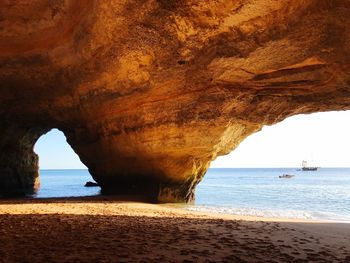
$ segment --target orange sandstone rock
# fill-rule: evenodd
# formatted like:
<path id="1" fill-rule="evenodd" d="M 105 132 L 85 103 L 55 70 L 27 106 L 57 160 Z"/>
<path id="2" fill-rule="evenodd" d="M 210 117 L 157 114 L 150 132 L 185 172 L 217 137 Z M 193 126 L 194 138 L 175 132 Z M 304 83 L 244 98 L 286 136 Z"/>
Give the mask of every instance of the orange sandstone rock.
<path id="1" fill-rule="evenodd" d="M 294 114 L 331 110 L 350 110 L 350 2 L 346 0 L 231 0 L 205 1 L 183 0 L 117 0 L 94 1 L 90 0 L 28 0 L 24 1 L 1 1 L 0 9 L 0 194 L 18 194 L 33 190 L 38 178 L 38 159 L 32 149 L 38 137 L 54 127 L 64 131 L 69 143 L 106 193 L 140 193 L 160 201 L 173 202 L 193 200 L 195 186 L 204 175 L 211 161 L 219 155 L 228 154 L 248 135 Z"/>

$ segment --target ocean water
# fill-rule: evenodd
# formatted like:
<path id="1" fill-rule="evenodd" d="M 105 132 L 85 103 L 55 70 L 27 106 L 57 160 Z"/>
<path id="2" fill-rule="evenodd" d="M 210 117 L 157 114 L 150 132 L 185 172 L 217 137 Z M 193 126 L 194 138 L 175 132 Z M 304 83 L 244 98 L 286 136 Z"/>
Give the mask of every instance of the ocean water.
<path id="1" fill-rule="evenodd" d="M 350 222 L 350 168 L 322 168 L 317 171 L 297 171 L 297 168 L 271 168 L 231 169 L 210 169 L 197 187 L 195 204 L 185 206 L 185 208 L 191 210 L 230 214 L 301 219 L 317 219 Z M 85 181 L 93 181 L 87 170 L 41 170 L 41 187 L 36 197 L 40 198 L 53 197 L 84 196 L 100 195 L 100 187 L 84 187 Z M 280 179 L 279 176 L 286 173 L 296 175 L 290 179 Z"/>
<path id="2" fill-rule="evenodd" d="M 94 181 L 89 173 L 87 169 L 74 169 L 70 170 L 68 169 L 66 170 L 40 170 L 40 188 L 34 197 L 39 198 L 64 197 L 94 196 L 100 194 L 100 187 L 83 187 L 87 181 Z"/>
<path id="3" fill-rule="evenodd" d="M 196 200 L 195 205 L 187 208 L 191 210 L 208 211 L 241 215 L 246 215 L 268 217 L 276 217 L 300 219 L 317 219 L 350 222 L 350 168 L 322 168 L 317 171 L 297 171 L 297 168 L 285 168 L 257 169 L 253 169 L 210 169 L 196 190 Z M 296 175 L 292 178 L 288 179 L 280 179 L 279 176 L 283 174 L 291 174 Z"/>

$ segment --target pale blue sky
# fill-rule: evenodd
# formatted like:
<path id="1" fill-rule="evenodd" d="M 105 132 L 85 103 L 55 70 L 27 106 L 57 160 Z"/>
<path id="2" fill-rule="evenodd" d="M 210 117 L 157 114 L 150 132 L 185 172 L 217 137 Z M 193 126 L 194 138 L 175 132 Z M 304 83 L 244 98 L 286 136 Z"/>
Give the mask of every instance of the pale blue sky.
<path id="1" fill-rule="evenodd" d="M 39 156 L 39 161 L 40 169 L 87 169 L 81 162 L 78 156 L 72 149 L 68 143 L 67 144 L 66 138 L 62 132 L 56 129 L 54 129 L 42 136 L 41 136 L 35 145 L 34 150 Z"/>
<path id="2" fill-rule="evenodd" d="M 309 160 L 310 164 L 323 167 L 350 167 L 350 111 L 336 112 L 317 113 L 309 115 L 300 115 L 291 117 L 278 124 L 264 127 L 261 131 L 252 135 L 242 142 L 239 147 L 228 155 L 220 157 L 212 163 L 211 167 L 298 167 L 303 159 Z M 39 139 L 35 146 L 35 151 L 40 156 L 40 169 L 77 169 L 86 168 L 80 161 L 78 157 L 67 143 L 63 133 L 54 129 Z"/>

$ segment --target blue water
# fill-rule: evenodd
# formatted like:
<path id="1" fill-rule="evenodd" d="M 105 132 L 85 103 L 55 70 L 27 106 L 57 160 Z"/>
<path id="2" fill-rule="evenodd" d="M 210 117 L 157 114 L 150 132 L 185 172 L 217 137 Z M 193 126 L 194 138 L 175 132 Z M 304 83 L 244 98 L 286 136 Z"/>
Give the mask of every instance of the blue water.
<path id="1" fill-rule="evenodd" d="M 41 198 L 60 197 L 70 197 L 89 196 L 100 195 L 100 187 L 83 187 L 87 181 L 94 181 L 88 171 L 89 170 L 40 170 L 40 188 L 35 197 Z"/>
<path id="2" fill-rule="evenodd" d="M 317 171 L 304 172 L 289 168 L 275 168 L 267 169 L 256 168 L 252 169 L 210 169 L 202 181 L 197 187 L 196 194 L 196 201 L 194 206 L 188 206 L 187 209 L 223 213 L 269 217 L 276 217 L 310 219 L 324 219 L 350 222 L 350 168 L 322 168 Z M 41 187 L 36 197 L 92 196 L 100 193 L 100 187 L 83 187 L 86 181 L 93 181 L 87 170 L 41 170 Z M 285 173 L 294 174 L 292 179 L 281 179 L 277 177 Z"/>
<path id="3" fill-rule="evenodd" d="M 299 171 L 295 168 L 283 169 L 279 168 L 263 169 L 210 169 L 207 174 L 197 188 L 196 193 L 196 207 L 189 207 L 193 210 L 211 211 L 244 215 L 309 219 L 322 219 L 342 221 L 350 221 L 350 168 L 341 169 L 325 168 L 315 171 Z M 295 175 L 295 177 L 288 179 L 280 179 L 279 176 L 286 173 Z"/>

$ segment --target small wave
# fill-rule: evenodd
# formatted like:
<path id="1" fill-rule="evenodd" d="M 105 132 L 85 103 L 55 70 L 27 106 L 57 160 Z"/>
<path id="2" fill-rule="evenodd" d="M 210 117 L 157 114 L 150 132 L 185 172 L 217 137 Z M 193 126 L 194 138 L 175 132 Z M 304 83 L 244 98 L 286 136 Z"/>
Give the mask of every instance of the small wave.
<path id="1" fill-rule="evenodd" d="M 192 211 L 204 212 L 224 214 L 229 214 L 243 216 L 263 217 L 272 218 L 276 218 L 299 219 L 304 219 L 313 220 L 320 219 L 308 212 L 293 210 L 264 210 L 253 208 L 239 208 L 225 207 L 203 206 L 190 206 L 185 209 Z"/>

